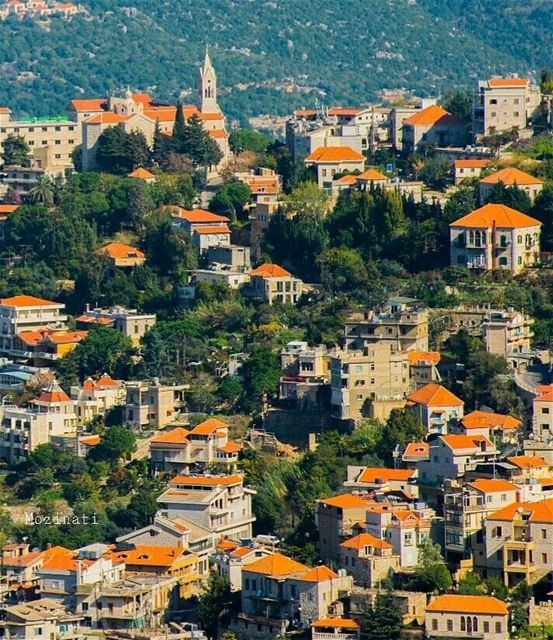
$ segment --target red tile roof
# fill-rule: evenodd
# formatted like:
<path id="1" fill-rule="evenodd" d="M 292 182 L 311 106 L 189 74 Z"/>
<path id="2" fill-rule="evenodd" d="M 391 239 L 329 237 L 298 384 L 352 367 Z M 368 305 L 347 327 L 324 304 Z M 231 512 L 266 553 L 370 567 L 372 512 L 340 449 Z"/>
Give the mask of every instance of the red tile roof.
<path id="1" fill-rule="evenodd" d="M 193 233 L 201 235 L 216 234 L 230 234 L 230 228 L 226 225 L 212 225 L 210 226 L 198 226 L 193 228 Z"/>
<path id="2" fill-rule="evenodd" d="M 499 428 L 507 430 L 512 429 L 516 429 L 522 425 L 521 421 L 509 415 L 500 414 L 475 410 L 469 414 L 465 415 L 462 421 L 462 425 L 466 429 L 489 428 L 494 429 Z"/>
<path id="3" fill-rule="evenodd" d="M 350 147 L 348 146 L 339 146 L 335 147 L 320 147 L 316 149 L 306 158 L 306 162 L 312 162 L 331 163 L 353 161 L 364 161 L 364 156 Z"/>
<path id="4" fill-rule="evenodd" d="M 426 442 L 409 442 L 404 452 L 403 457 L 417 458 L 423 460 L 429 459 L 429 444 Z"/>
<path id="5" fill-rule="evenodd" d="M 288 277 L 292 275 L 287 271 L 279 265 L 269 263 L 265 263 L 250 272 L 250 276 L 257 277 L 255 276 L 266 278 L 275 278 Z"/>
<path id="6" fill-rule="evenodd" d="M 112 242 L 100 248 L 99 252 L 107 255 L 113 259 L 120 259 L 135 258 L 140 259 L 145 258 L 145 254 L 139 249 L 123 243 L 117 242 Z"/>
<path id="7" fill-rule="evenodd" d="M 505 87 L 522 87 L 527 86 L 529 82 L 527 78 L 493 78 L 488 80 L 489 86 L 498 88 Z"/>
<path id="8" fill-rule="evenodd" d="M 514 484 L 502 479 L 477 479 L 467 484 L 484 493 L 497 493 L 514 491 L 518 491 L 520 489 Z"/>
<path id="9" fill-rule="evenodd" d="M 326 618 L 318 620 L 313 622 L 311 626 L 317 628 L 334 628 L 353 629 L 357 629 L 361 626 L 354 620 L 341 617 L 337 617 L 335 618 Z"/>
<path id="10" fill-rule="evenodd" d="M 527 514 L 529 522 L 537 522 L 547 524 L 553 524 L 553 498 L 547 498 L 536 502 L 515 502 L 495 512 L 488 516 L 488 520 L 499 521 L 512 521 L 522 514 Z"/>
<path id="11" fill-rule="evenodd" d="M 149 171 L 141 167 L 140 167 L 128 174 L 128 177 L 136 178 L 140 179 L 147 180 L 155 178 L 155 175 L 153 174 Z"/>
<path id="12" fill-rule="evenodd" d="M 362 533 L 341 543 L 340 547 L 360 550 L 366 547 L 371 547 L 381 549 L 393 549 L 392 545 L 386 541 L 378 538 L 368 533 Z"/>
<path id="13" fill-rule="evenodd" d="M 197 435 L 210 435 L 219 430 L 228 429 L 228 425 L 222 421 L 216 418 L 210 418 L 203 421 L 190 430 L 190 434 Z"/>
<path id="14" fill-rule="evenodd" d="M 349 493 L 327 498 L 321 500 L 320 502 L 329 506 L 334 506 L 340 508 L 368 508 L 372 503 L 372 502 L 356 494 Z"/>
<path id="15" fill-rule="evenodd" d="M 450 448 L 454 450 L 469 449 L 479 449 L 481 442 L 484 442 L 491 447 L 494 445 L 486 438 L 482 436 L 475 436 L 457 435 L 453 435 L 448 435 L 440 436 L 441 440 Z"/>
<path id="16" fill-rule="evenodd" d="M 455 168 L 480 168 L 485 169 L 490 163 L 490 159 L 478 159 L 458 159 L 454 161 Z"/>
<path id="17" fill-rule="evenodd" d="M 496 184 L 500 182 L 508 186 L 521 185 L 536 185 L 543 184 L 543 180 L 535 177 L 515 167 L 507 167 L 481 179 L 479 183 L 488 184 Z"/>
<path id="18" fill-rule="evenodd" d="M 27 295 L 19 295 L 0 299 L 0 304 L 4 306 L 13 307 L 29 307 L 52 306 L 64 306 L 59 303 Z"/>
<path id="19" fill-rule="evenodd" d="M 485 614 L 506 616 L 509 612 L 506 603 L 492 596 L 460 595 L 452 595 L 448 594 L 437 597 L 427 606 L 426 611 L 435 612 L 465 613 L 476 614 Z"/>
<path id="20" fill-rule="evenodd" d="M 356 180 L 360 182 L 375 182 L 373 181 L 380 182 L 387 181 L 387 177 L 375 169 L 369 168 L 362 173 L 356 176 Z"/>
<path id="21" fill-rule="evenodd" d="M 324 582 L 335 579 L 339 576 L 336 573 L 324 565 L 321 565 L 309 570 L 305 573 L 301 575 L 299 579 L 306 582 L 315 582 L 317 583 Z"/>
<path id="22" fill-rule="evenodd" d="M 107 103 L 105 99 L 85 99 L 81 100 L 71 100 L 70 105 L 76 112 L 85 111 L 98 111 L 103 110 Z"/>
<path id="23" fill-rule="evenodd" d="M 427 406 L 443 406 L 447 407 L 460 406 L 464 405 L 463 401 L 448 390 L 440 385 L 435 383 L 430 383 L 407 396 L 408 401 Z"/>
<path id="24" fill-rule="evenodd" d="M 449 227 L 488 228 L 492 228 L 494 224 L 499 228 L 508 228 L 506 229 L 540 226 L 540 221 L 518 211 L 504 205 L 489 203 L 475 210 L 450 224 Z"/>
<path id="25" fill-rule="evenodd" d="M 238 484 L 242 482 L 242 476 L 236 475 L 220 476 L 176 476 L 169 481 L 169 485 L 207 486 L 229 486 Z"/>
<path id="26" fill-rule="evenodd" d="M 227 222 L 230 220 L 226 217 L 201 209 L 187 210 L 180 207 L 175 207 L 176 210 L 174 216 L 182 219 L 192 224 L 198 223 L 201 224 L 221 222 Z"/>
<path id="27" fill-rule="evenodd" d="M 278 577 L 292 575 L 305 572 L 307 567 L 292 559 L 279 553 L 275 553 L 255 561 L 244 566 L 243 571 L 263 574 L 264 575 Z"/>
<path id="28" fill-rule="evenodd" d="M 513 456 L 506 458 L 509 462 L 521 469 L 541 468 L 549 466 L 544 458 L 538 456 L 522 455 L 520 456 Z"/>
<path id="29" fill-rule="evenodd" d="M 149 442 L 154 445 L 157 444 L 187 444 L 189 441 L 187 437 L 189 433 L 189 431 L 181 427 L 177 427 L 167 432 L 157 435 Z"/>
<path id="30" fill-rule="evenodd" d="M 382 484 L 391 481 L 407 481 L 415 476 L 415 471 L 408 469 L 400 469 L 374 468 L 368 467 L 363 470 L 358 479 L 357 482 L 361 483 Z"/>
<path id="31" fill-rule="evenodd" d="M 461 121 L 450 113 L 437 105 L 432 105 L 420 110 L 403 120 L 404 125 L 419 126 L 450 125 L 462 125 Z"/>
<path id="32" fill-rule="evenodd" d="M 92 116 L 85 121 L 86 123 L 91 124 L 118 124 L 124 122 L 127 118 L 119 115 L 115 113 L 107 111 Z"/>

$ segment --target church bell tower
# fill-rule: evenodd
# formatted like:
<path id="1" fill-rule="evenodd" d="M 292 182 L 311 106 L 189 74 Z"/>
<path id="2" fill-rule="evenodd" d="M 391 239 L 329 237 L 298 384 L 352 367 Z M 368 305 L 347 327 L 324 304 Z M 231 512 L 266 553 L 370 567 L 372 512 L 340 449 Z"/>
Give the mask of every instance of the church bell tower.
<path id="1" fill-rule="evenodd" d="M 216 74 L 210 59 L 208 46 L 206 46 L 205 56 L 203 65 L 200 69 L 199 73 L 198 92 L 199 96 L 198 107 L 201 113 L 214 113 L 219 112 L 219 107 L 217 101 L 217 79 Z"/>

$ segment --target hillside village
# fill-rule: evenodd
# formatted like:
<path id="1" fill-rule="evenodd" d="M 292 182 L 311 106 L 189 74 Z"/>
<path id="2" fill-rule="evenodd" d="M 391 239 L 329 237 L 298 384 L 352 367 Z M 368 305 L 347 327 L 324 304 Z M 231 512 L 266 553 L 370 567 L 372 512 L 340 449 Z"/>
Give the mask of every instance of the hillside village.
<path id="1" fill-rule="evenodd" d="M 228 125 L 218 101 L 216 62 L 206 48 L 194 104 L 166 104 L 129 87 L 123 94 L 72 99 L 64 116 L 16 119 L 10 106 L 0 107 L 1 182 L 0 195 L 0 639 L 225 639 L 396 640 L 400 638 L 553 638 L 553 378 L 551 369 L 553 270 L 553 74 L 545 69 L 539 82 L 521 77 L 483 78 L 470 94 L 455 90 L 438 98 L 296 110 L 286 121 L 285 140 Z"/>

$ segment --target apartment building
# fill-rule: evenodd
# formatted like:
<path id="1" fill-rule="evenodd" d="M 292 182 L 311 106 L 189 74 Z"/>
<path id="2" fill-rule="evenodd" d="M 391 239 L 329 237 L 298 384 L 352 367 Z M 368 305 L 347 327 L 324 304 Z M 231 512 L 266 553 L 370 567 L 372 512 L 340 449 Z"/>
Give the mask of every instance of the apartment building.
<path id="1" fill-rule="evenodd" d="M 369 500 L 367 496 L 349 493 L 323 499 L 318 501 L 315 511 L 315 521 L 319 537 L 319 554 L 325 560 L 334 562 L 339 558 L 340 544 L 343 540 L 351 536 L 355 525 L 365 519 L 365 514 L 368 508 L 375 504 L 373 500 Z"/>
<path id="2" fill-rule="evenodd" d="M 418 497 L 418 488 L 416 484 L 417 471 L 412 469 L 391 469 L 375 467 L 364 467 L 348 465 L 347 470 L 347 478 L 344 483 L 344 487 L 352 491 L 356 490 L 364 492 L 383 495 L 394 494 L 410 500 L 416 500 Z"/>
<path id="3" fill-rule="evenodd" d="M 541 97 L 539 88 L 532 85 L 527 78 L 512 77 L 514 78 L 493 78 L 479 82 L 477 91 L 474 96 L 473 105 L 473 130 L 476 135 L 482 137 L 516 129 L 520 130 L 525 129 L 539 112 Z"/>
<path id="4" fill-rule="evenodd" d="M 155 314 L 148 314 L 142 313 L 135 309 L 129 309 L 119 306 L 106 309 L 97 307 L 92 309 L 87 303 L 84 313 L 76 318 L 77 325 L 89 329 L 93 326 L 102 326 L 115 328 L 126 336 L 130 338 L 134 346 L 139 346 L 141 339 L 156 323 L 156 318 Z"/>
<path id="5" fill-rule="evenodd" d="M 169 481 L 168 489 L 156 500 L 162 507 L 161 514 L 172 520 L 181 517 L 188 521 L 198 524 L 217 535 L 235 539 L 252 537 L 252 524 L 255 520 L 252 511 L 251 501 L 255 491 L 244 486 L 242 476 L 234 474 L 218 476 L 177 476 Z"/>
<path id="6" fill-rule="evenodd" d="M 280 266 L 275 264 L 264 263 L 249 273 L 250 281 L 250 285 L 245 293 L 250 296 L 268 304 L 278 303 L 285 304 L 296 304 L 302 292 L 302 281 Z"/>
<path id="7" fill-rule="evenodd" d="M 481 435 L 493 441 L 496 436 L 503 442 L 516 443 L 522 422 L 518 419 L 508 415 L 485 411 L 476 410 L 464 416 L 461 422 L 461 428 L 465 435 L 469 436 L 474 435 Z"/>
<path id="8" fill-rule="evenodd" d="M 429 434 L 446 434 L 455 429 L 463 416 L 464 402 L 443 386 L 435 383 L 430 383 L 418 389 L 407 396 L 407 406 L 423 424 Z"/>
<path id="9" fill-rule="evenodd" d="M 297 406 L 319 407 L 324 402 L 323 389 L 328 387 L 330 380 L 330 362 L 328 349 L 323 345 L 309 347 L 307 342 L 299 341 L 292 341 L 282 350 L 280 356 L 283 373 L 279 383 L 279 398 L 293 403 Z"/>
<path id="10" fill-rule="evenodd" d="M 39 331 L 45 328 L 67 329 L 65 324 L 67 317 L 64 313 L 65 305 L 28 295 L 19 295 L 8 298 L 0 299 L 0 352 L 4 355 L 26 358 L 25 353 L 19 353 L 13 346 L 18 333 L 30 331 Z"/>
<path id="11" fill-rule="evenodd" d="M 534 319 L 524 313 L 512 310 L 498 311 L 491 310 L 485 315 L 482 325 L 482 333 L 485 343 L 487 352 L 507 358 L 511 354 L 530 352 L 533 332 Z"/>
<path id="12" fill-rule="evenodd" d="M 427 146 L 464 146 L 467 141 L 467 128 L 463 122 L 441 107 L 434 104 L 422 109 L 403 119 L 402 134 L 402 151 L 407 154 L 415 152 Z"/>
<path id="13" fill-rule="evenodd" d="M 534 502 L 514 502 L 489 515 L 485 524 L 485 540 L 486 566 L 488 575 L 499 575 L 504 581 L 505 585 L 511 587 L 524 580 L 531 585 L 553 572 L 552 544 L 553 540 L 553 497 Z"/>
<path id="14" fill-rule="evenodd" d="M 124 383 L 118 380 L 113 380 L 106 372 L 97 379 L 89 377 L 80 385 L 73 385 L 70 389 L 70 397 L 74 405 L 74 410 L 78 417 L 79 424 L 85 424 L 100 416 L 104 416 L 112 407 L 124 405 L 126 400 L 126 389 Z"/>
<path id="15" fill-rule="evenodd" d="M 541 191 L 543 189 L 544 181 L 521 170 L 515 167 L 506 167 L 496 172 L 481 179 L 478 184 L 478 190 L 480 202 L 485 204 L 490 193 L 496 185 L 502 184 L 506 187 L 515 187 L 524 191 L 528 196 L 532 202 Z"/>
<path id="16" fill-rule="evenodd" d="M 503 507 L 516 501 L 520 496 L 520 490 L 518 486 L 503 479 L 479 479 L 465 484 L 452 480 L 446 480 L 444 491 L 445 550 L 448 558 L 463 558 L 472 556 L 476 567 L 483 565 L 484 537 L 484 524 L 487 516 Z"/>
<path id="17" fill-rule="evenodd" d="M 369 533 L 361 533 L 345 541 L 340 544 L 340 566 L 345 568 L 348 573 L 352 575 L 355 584 L 369 588 L 379 587 L 380 582 L 389 576 L 390 572 L 397 571 L 400 567 L 400 557 L 394 553 L 393 546 L 385 540 L 377 538 Z"/>
<path id="18" fill-rule="evenodd" d="M 510 477 L 513 482 L 518 483 L 531 479 L 535 479 L 546 478 L 550 476 L 549 465 L 545 459 L 536 455 L 518 455 L 516 456 L 508 456 L 506 460 L 509 464 L 511 468 Z"/>
<path id="19" fill-rule="evenodd" d="M 9 135 L 16 135 L 24 138 L 31 151 L 33 168 L 43 169 L 53 176 L 63 175 L 65 171 L 73 168 L 72 154 L 76 147 L 81 144 L 81 129 L 77 124 L 64 117 L 41 117 L 13 120 L 10 108 L 0 108 L 0 156 L 2 152 L 2 147 L 5 140 Z"/>
<path id="20" fill-rule="evenodd" d="M 466 159 L 456 159 L 454 162 L 454 181 L 455 185 L 459 185 L 464 181 L 480 177 L 481 173 L 490 165 L 490 160 L 483 158 L 470 158 Z"/>
<path id="21" fill-rule="evenodd" d="M 359 152 L 348 146 L 321 146 L 309 154 L 304 161 L 307 167 L 314 167 L 316 173 L 318 186 L 332 191 L 332 183 L 336 174 L 347 172 L 364 172 L 365 157 Z"/>
<path id="22" fill-rule="evenodd" d="M 385 420 L 393 408 L 403 407 L 405 397 L 410 387 L 408 358 L 406 354 L 392 351 L 391 345 L 387 343 L 375 343 L 366 347 L 361 351 L 342 351 L 338 349 L 330 353 L 331 387 L 331 407 L 333 416 L 339 419 L 354 422 L 366 416 Z"/>
<path id="23" fill-rule="evenodd" d="M 412 384 L 415 388 L 421 388 L 432 382 L 441 382 L 441 376 L 438 369 L 438 365 L 442 359 L 441 353 L 435 351 L 413 351 L 406 352 L 409 360 L 410 376 Z"/>
<path id="24" fill-rule="evenodd" d="M 189 385 L 161 385 L 158 379 L 150 381 L 130 381 L 125 383 L 127 395 L 124 413 L 124 422 L 131 429 L 138 430 L 150 424 L 159 430 L 177 420 L 184 405 L 184 393 L 189 389 Z"/>
<path id="25" fill-rule="evenodd" d="M 206 465 L 223 464 L 230 468 L 236 466 L 241 445 L 228 440 L 228 425 L 221 421 L 214 418 L 210 418 L 191 429 L 186 429 L 179 427 L 155 436 L 150 442 L 150 460 L 153 472 L 168 471 L 183 473 L 193 464 L 202 464 Z"/>
<path id="26" fill-rule="evenodd" d="M 84 636 L 81 626 L 83 617 L 72 613 L 57 601 L 49 598 L 42 598 L 35 601 L 22 603 L 5 607 L 0 622 L 0 637 L 9 639 L 37 640 L 41 638 L 62 638 L 66 640 L 81 640 Z"/>
<path id="27" fill-rule="evenodd" d="M 539 259 L 540 243 L 539 237 L 541 224 L 538 220 L 504 205 L 494 204 L 487 204 L 450 224 L 450 242 L 451 264 L 479 270 L 508 269 L 514 274 L 519 274 L 524 268 L 535 265 Z"/>
<path id="28" fill-rule="evenodd" d="M 544 441 L 550 441 L 553 436 L 553 390 L 537 396 L 533 400 L 532 432 L 535 438 Z"/>
<path id="29" fill-rule="evenodd" d="M 450 434 L 433 437 L 429 443 L 429 460 L 421 460 L 417 465 L 422 500 L 441 500 L 441 488 L 446 478 L 454 479 L 463 477 L 467 472 L 475 470 L 479 463 L 492 462 L 496 459 L 499 452 L 491 441 L 480 435 L 471 436 Z M 433 488 L 437 490 L 438 494 L 432 492 Z"/>
<path id="30" fill-rule="evenodd" d="M 458 638 L 462 639 L 480 637 L 489 640 L 509 640 L 510 636 L 508 605 L 503 601 L 491 596 L 460 595 L 446 594 L 433 599 L 426 608 L 425 619 L 425 632 L 427 638 Z"/>
<path id="31" fill-rule="evenodd" d="M 268 619 L 278 619 L 295 620 L 302 627 L 308 627 L 313 621 L 328 617 L 341 598 L 345 597 L 353 584 L 353 579 L 344 572 L 336 573 L 322 564 L 312 569 L 279 553 L 275 553 L 246 565 L 242 568 L 242 596 L 241 609 L 244 614 L 251 618 L 262 616 Z"/>
<path id="32" fill-rule="evenodd" d="M 416 351 L 423 352 L 428 351 L 428 310 L 409 302 L 398 302 L 390 301 L 381 312 L 370 310 L 363 312 L 356 312 L 349 315 L 345 323 L 345 342 L 348 349 L 362 349 L 375 343 L 389 344 L 393 351 Z"/>
<path id="33" fill-rule="evenodd" d="M 432 519 L 435 514 L 434 511 L 425 506 L 417 509 L 408 509 L 399 505 L 395 506 L 383 505 L 381 504 L 370 508 L 366 513 L 366 532 L 381 540 L 385 540 L 392 546 L 393 554 L 398 556 L 400 567 L 411 567 L 417 565 L 420 545 L 425 540 L 429 538 L 432 526 Z"/>
<path id="34" fill-rule="evenodd" d="M 8 592 L 13 592 L 22 588 L 23 583 L 27 583 L 27 589 L 35 590 L 38 586 L 38 579 L 37 574 L 42 564 L 43 555 L 41 551 L 31 549 L 29 543 L 24 543 L 18 544 L 10 543 L 3 546 L 1 550 L 0 573 L 1 578 L 0 583 L 4 582 Z M 0 589 L 0 596 L 2 592 Z"/>
<path id="35" fill-rule="evenodd" d="M 58 384 L 54 381 L 34 400 L 26 407 L 20 407 L 13 405 L 5 405 L 1 413 L 0 434 L 0 457 L 12 465 L 26 457 L 30 453 L 39 445 L 48 443 L 54 438 L 74 440 L 77 431 L 78 419 L 71 400 Z"/>
<path id="36" fill-rule="evenodd" d="M 216 551 L 210 556 L 210 560 L 214 569 L 221 576 L 229 580 L 231 591 L 236 592 L 241 590 L 242 586 L 242 571 L 245 566 L 259 559 L 265 558 L 273 553 L 272 549 L 259 545 L 245 546 L 241 546 L 237 543 L 225 539 L 220 541 L 217 546 Z"/>

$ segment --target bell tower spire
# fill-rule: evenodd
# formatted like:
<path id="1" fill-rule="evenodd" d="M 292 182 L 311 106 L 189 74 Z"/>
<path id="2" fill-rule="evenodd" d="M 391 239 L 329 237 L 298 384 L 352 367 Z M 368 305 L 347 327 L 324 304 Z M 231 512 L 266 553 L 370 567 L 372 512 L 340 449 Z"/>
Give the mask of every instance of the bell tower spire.
<path id="1" fill-rule="evenodd" d="M 204 62 L 199 72 L 198 91 L 198 107 L 201 113 L 210 113 L 219 112 L 219 107 L 217 101 L 217 77 L 210 58 L 209 51 L 209 45 L 206 44 Z"/>

